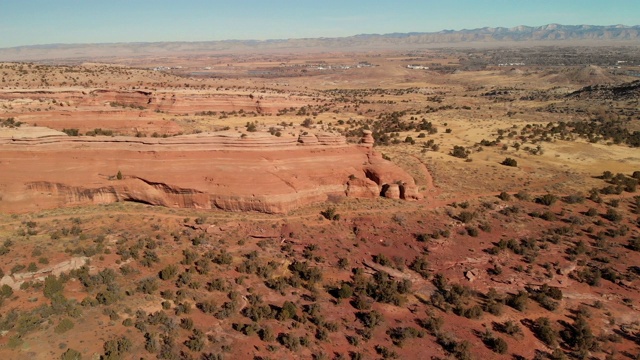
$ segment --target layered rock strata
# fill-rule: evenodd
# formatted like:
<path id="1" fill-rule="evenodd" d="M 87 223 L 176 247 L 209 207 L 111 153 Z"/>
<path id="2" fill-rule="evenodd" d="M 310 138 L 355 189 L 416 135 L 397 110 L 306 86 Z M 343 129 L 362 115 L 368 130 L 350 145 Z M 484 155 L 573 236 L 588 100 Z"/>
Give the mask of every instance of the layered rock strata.
<path id="1" fill-rule="evenodd" d="M 68 89 L 70 90 L 6 90 L 0 91 L 0 100 L 49 101 L 56 100 L 62 110 L 66 104 L 76 106 L 87 106 L 91 107 L 109 105 L 113 107 L 136 108 L 160 111 L 173 114 L 206 112 L 216 108 L 217 113 L 236 111 L 263 113 L 274 113 L 284 108 L 305 106 L 312 100 L 308 98 L 272 93 L 258 93 L 223 91 L 210 90 L 206 91 L 193 90 L 176 93 L 170 92 L 146 91 L 138 90 L 124 91 L 100 89 L 86 90 Z"/>
<path id="2" fill-rule="evenodd" d="M 70 137 L 49 132 L 40 132 L 41 136 L 5 136 L 0 142 L 0 211 L 16 212 L 73 205 L 98 204 L 127 201 L 178 208 L 219 209 L 230 211 L 256 211 L 268 213 L 285 213 L 311 203 L 324 201 L 331 196 L 370 198 L 381 196 L 397 199 L 415 200 L 421 197 L 412 178 L 400 168 L 384 159 L 372 149 L 366 134 L 362 146 L 347 144 L 343 136 L 325 133 L 299 135 L 286 133 L 279 137 L 264 133 L 239 134 L 233 132 L 179 136 L 166 138 L 104 137 Z"/>

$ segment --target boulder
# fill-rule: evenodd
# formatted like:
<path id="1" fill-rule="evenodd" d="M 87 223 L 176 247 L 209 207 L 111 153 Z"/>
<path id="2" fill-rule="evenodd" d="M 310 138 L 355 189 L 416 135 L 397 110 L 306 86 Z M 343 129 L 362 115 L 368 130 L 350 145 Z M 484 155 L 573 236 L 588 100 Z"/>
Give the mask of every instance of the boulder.
<path id="1" fill-rule="evenodd" d="M 470 282 L 472 282 L 478 277 L 478 273 L 479 274 L 477 269 L 471 269 L 473 270 L 469 270 L 464 273 L 465 278 Z"/>

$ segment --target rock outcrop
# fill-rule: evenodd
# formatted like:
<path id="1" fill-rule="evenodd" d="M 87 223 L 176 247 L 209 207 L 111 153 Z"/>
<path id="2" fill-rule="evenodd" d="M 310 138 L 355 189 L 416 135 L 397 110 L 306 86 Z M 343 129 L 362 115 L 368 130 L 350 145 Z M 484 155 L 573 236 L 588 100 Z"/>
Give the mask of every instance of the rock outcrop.
<path id="1" fill-rule="evenodd" d="M 372 147 L 374 144 L 374 139 L 372 135 L 372 131 L 368 130 L 363 130 L 363 135 L 361 141 L 360 140 L 361 145 L 368 147 Z"/>
<path id="2" fill-rule="evenodd" d="M 176 93 L 170 93 L 136 90 L 117 90 L 95 89 L 93 90 L 30 90 L 0 91 L 0 100 L 15 100 L 19 99 L 37 101 L 55 100 L 60 104 L 68 103 L 73 105 L 94 106 L 111 105 L 114 109 L 123 108 L 137 108 L 174 114 L 207 112 L 214 108 L 219 113 L 223 111 L 229 112 L 236 111 L 264 113 L 274 113 L 284 108 L 306 106 L 310 100 L 306 98 L 274 93 L 265 94 L 241 93 L 224 91 L 206 92 L 196 91 Z"/>
<path id="3" fill-rule="evenodd" d="M 245 134 L 230 132 L 202 134 L 164 138 L 108 137 L 71 137 L 49 132 L 26 132 L 36 135 L 0 137 L 0 211 L 15 212 L 72 205 L 99 204 L 127 201 L 177 208 L 220 209 L 228 211 L 256 211 L 268 213 L 285 213 L 311 203 L 325 201 L 330 196 L 342 196 L 368 198 L 383 196 L 395 199 L 417 200 L 421 197 L 412 178 L 398 166 L 384 159 L 369 146 L 348 145 L 343 136 L 320 132 L 301 135 L 287 134 L 277 137 L 265 132 Z"/>
<path id="4" fill-rule="evenodd" d="M 70 259 L 51 266 L 48 266 L 34 272 L 28 272 L 4 275 L 0 280 L 0 286 L 7 285 L 17 291 L 23 283 L 29 281 L 43 281 L 47 276 L 52 275 L 58 276 L 63 273 L 80 268 L 89 262 L 89 257 L 80 256 L 82 257 L 74 257 Z"/>

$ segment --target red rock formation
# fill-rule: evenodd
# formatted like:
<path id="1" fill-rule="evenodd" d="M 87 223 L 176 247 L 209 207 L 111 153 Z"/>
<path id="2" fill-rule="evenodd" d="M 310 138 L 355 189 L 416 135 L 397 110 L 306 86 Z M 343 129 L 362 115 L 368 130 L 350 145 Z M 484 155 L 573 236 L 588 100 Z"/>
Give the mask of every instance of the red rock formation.
<path id="1" fill-rule="evenodd" d="M 395 183 L 390 183 L 392 184 L 385 184 L 382 189 L 382 193 L 381 193 L 384 197 L 392 199 L 400 199 L 401 197 L 401 193 L 399 185 Z"/>
<path id="2" fill-rule="evenodd" d="M 398 198 L 408 200 L 417 200 L 422 199 L 422 195 L 420 194 L 413 178 L 398 166 L 389 161 L 383 159 L 381 155 L 374 151 L 368 151 L 368 165 L 363 168 L 369 178 L 382 187 L 381 195 L 390 198 Z M 384 187 L 385 183 L 386 184 L 395 186 Z M 390 195 L 386 195 L 386 191 L 391 191 Z"/>
<path id="3" fill-rule="evenodd" d="M 374 139 L 372 135 L 372 131 L 368 130 L 363 130 L 363 136 L 360 142 L 360 144 L 364 146 L 371 147 L 374 145 Z"/>
<path id="4" fill-rule="evenodd" d="M 81 204 L 101 204 L 119 201 L 132 201 L 169 207 L 210 209 L 215 208 L 231 211 L 257 211 L 271 213 L 285 213 L 310 203 L 324 201 L 330 196 L 369 197 L 384 196 L 393 198 L 416 199 L 420 198 L 412 178 L 398 167 L 367 147 L 347 145 L 343 137 L 327 133 L 309 134 L 302 137 L 305 141 L 299 143 L 297 137 L 288 134 L 278 137 L 259 132 L 245 136 L 232 132 L 158 138 L 112 137 L 71 137 L 56 135 L 22 138 L 18 136 L 0 138 L 0 211 L 21 211 Z M 123 174 L 123 179 L 117 179 L 118 170 Z"/>
<path id="5" fill-rule="evenodd" d="M 380 195 L 380 189 L 378 185 L 373 181 L 367 178 L 362 179 L 353 177 L 347 183 L 346 195 L 349 197 L 362 198 L 372 198 L 376 197 Z"/>

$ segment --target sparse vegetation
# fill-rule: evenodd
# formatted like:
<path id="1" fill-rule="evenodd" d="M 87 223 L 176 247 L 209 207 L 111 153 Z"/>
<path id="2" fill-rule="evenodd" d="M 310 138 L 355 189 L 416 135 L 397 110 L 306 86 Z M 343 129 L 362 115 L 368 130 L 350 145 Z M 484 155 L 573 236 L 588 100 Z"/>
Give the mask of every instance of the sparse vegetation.
<path id="1" fill-rule="evenodd" d="M 501 164 L 506 166 L 513 167 L 517 167 L 518 165 L 517 161 L 515 159 L 507 157 L 506 159 L 501 162 Z"/>
<path id="2" fill-rule="evenodd" d="M 66 173 L 49 178 L 46 166 L 19 167 L 36 157 L 54 159 L 59 143 L 40 151 L 33 140 L 10 139 L 4 152 L 29 143 L 29 156 L 12 153 L 3 158 L 0 205 L 11 210 L 0 215 L 0 278 L 0 328 L 6 345 L 0 348 L 0 358 L 16 358 L 29 352 L 65 359 L 90 358 L 228 359 L 243 358 L 384 359 L 418 356 L 426 358 L 613 358 L 633 356 L 638 344 L 638 325 L 629 318 L 639 301 L 633 287 L 640 276 L 639 197 L 635 194 L 640 174 L 635 148 L 637 140 L 637 84 L 620 75 L 636 56 L 632 48 L 533 48 L 412 50 L 361 54 L 363 64 L 338 66 L 353 57 L 338 54 L 325 63 L 293 54 L 241 54 L 207 59 L 216 68 L 216 76 L 195 76 L 185 69 L 203 61 L 198 55 L 154 60 L 186 64 L 184 69 L 146 70 L 144 56 L 130 59 L 131 65 L 0 63 L 3 90 L 1 131 L 12 134 L 59 129 L 73 138 L 46 135 L 37 141 L 69 141 L 74 147 L 59 151 L 70 156 L 56 165 Z M 252 146 L 232 168 L 239 173 L 229 176 L 219 155 L 228 156 L 235 146 Z M 106 148 L 120 141 L 118 155 L 85 163 L 94 143 Z M 559 61 L 622 67 L 605 71 L 611 85 L 585 85 L 604 76 L 597 67 L 558 65 Z M 231 149 L 201 150 L 211 135 L 222 143 L 233 142 Z M 498 62 L 525 57 L 530 66 L 497 67 Z M 585 84 L 565 78 L 583 68 L 590 73 Z M 73 178 L 77 168 L 93 173 L 90 182 Z M 17 185 L 7 181 L 37 171 L 39 175 Z M 429 65 L 429 71 L 405 70 L 408 62 Z M 253 156 L 270 171 L 266 174 L 253 165 Z M 312 153 L 312 158 L 289 156 L 289 146 L 297 154 Z M 138 168 L 128 157 L 145 158 Z M 160 151 L 160 143 L 171 144 L 171 152 Z M 387 184 L 400 192 L 384 195 Z M 297 162 L 307 167 L 288 172 Z M 158 171 L 145 167 L 158 162 Z M 382 195 L 401 199 L 375 199 Z"/>

